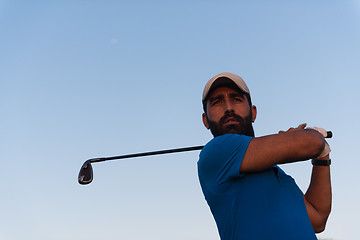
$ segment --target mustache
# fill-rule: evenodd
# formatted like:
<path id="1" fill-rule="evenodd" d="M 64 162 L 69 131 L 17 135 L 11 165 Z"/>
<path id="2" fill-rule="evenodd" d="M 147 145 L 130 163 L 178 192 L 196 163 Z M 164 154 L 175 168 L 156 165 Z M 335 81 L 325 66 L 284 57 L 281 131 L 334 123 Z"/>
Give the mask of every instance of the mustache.
<path id="1" fill-rule="evenodd" d="M 227 113 L 222 117 L 220 118 L 219 122 L 220 124 L 224 124 L 227 119 L 231 117 L 232 118 L 236 119 L 239 123 L 243 123 L 244 121 L 244 119 L 238 115 L 234 113 Z"/>

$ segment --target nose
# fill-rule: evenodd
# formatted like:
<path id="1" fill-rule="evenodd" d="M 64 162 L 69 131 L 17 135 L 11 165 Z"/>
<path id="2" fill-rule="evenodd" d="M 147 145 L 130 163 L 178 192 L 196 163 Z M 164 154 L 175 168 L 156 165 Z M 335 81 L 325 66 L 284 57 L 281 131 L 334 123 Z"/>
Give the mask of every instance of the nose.
<path id="1" fill-rule="evenodd" d="M 226 100 L 224 105 L 224 109 L 225 113 L 235 112 L 234 111 L 233 102 L 229 100 Z"/>

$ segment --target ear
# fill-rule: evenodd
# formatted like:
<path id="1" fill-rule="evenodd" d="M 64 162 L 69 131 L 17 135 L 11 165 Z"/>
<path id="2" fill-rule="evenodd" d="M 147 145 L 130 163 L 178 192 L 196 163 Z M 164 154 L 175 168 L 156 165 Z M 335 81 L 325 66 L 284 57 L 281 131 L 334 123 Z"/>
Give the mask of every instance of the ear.
<path id="1" fill-rule="evenodd" d="M 206 128 L 209 129 L 209 126 L 206 114 L 204 113 L 203 112 L 202 117 L 203 123 Z"/>
<path id="2" fill-rule="evenodd" d="M 257 114 L 257 110 L 256 106 L 252 105 L 254 106 L 251 106 L 252 117 L 252 121 L 254 124 Z"/>

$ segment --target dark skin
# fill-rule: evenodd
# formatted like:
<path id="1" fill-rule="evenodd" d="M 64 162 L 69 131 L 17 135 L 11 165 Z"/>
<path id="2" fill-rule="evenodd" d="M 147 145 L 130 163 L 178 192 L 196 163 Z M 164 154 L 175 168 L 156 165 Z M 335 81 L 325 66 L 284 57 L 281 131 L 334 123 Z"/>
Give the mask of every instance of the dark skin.
<path id="1" fill-rule="evenodd" d="M 307 159 L 329 160 L 329 154 L 321 158 L 317 158 L 323 151 L 325 144 L 325 138 L 317 131 L 309 129 L 304 129 L 307 124 L 303 124 L 295 128 L 291 128 L 286 131 L 280 131 L 279 133 L 260 137 L 256 137 L 251 140 L 239 170 L 241 173 L 258 172 L 269 168 L 274 165 L 309 160 Z M 223 117 L 230 113 L 235 114 L 244 119 L 248 119 L 252 122 L 256 120 L 257 110 L 255 106 L 250 106 L 248 100 L 245 95 L 238 90 L 226 86 L 218 88 L 211 92 L 209 99 L 206 103 L 206 113 L 203 113 L 203 122 L 206 128 L 210 128 L 213 124 L 217 124 L 217 128 L 233 133 L 245 134 L 246 130 L 235 130 L 240 128 L 230 126 L 245 123 L 233 117 Z M 318 233 L 324 231 L 327 220 L 331 210 L 331 203 L 332 199 L 330 173 L 330 166 L 313 166 L 312 174 L 310 184 L 304 196 L 305 205 L 311 222 L 315 232 Z"/>

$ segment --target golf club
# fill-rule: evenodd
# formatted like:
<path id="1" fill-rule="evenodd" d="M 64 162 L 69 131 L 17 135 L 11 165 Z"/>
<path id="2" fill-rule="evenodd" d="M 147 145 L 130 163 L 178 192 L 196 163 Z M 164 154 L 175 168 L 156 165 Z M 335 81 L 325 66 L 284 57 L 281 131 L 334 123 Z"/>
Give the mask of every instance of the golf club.
<path id="1" fill-rule="evenodd" d="M 91 183 L 93 179 L 93 176 L 92 163 L 101 162 L 111 160 L 116 160 L 120 159 L 131 158 L 147 156 L 165 154 L 182 152 L 189 151 L 200 150 L 205 146 L 195 146 L 193 147 L 189 147 L 173 149 L 156 151 L 140 153 L 131 154 L 118 156 L 109 157 L 101 158 L 95 158 L 85 161 L 80 170 L 78 178 L 78 182 L 83 185 Z"/>
<path id="2" fill-rule="evenodd" d="M 200 150 L 205 146 L 196 146 L 192 147 L 188 147 L 172 149 L 156 151 L 139 153 L 123 155 L 119 156 L 108 157 L 98 158 L 88 159 L 90 160 L 85 161 L 81 168 L 78 176 L 78 180 L 79 184 L 85 185 L 91 183 L 93 179 L 93 172 L 92 165 L 90 164 L 94 163 L 112 160 L 117 160 L 122 159 L 139 157 L 166 154 L 175 153 L 189 151 Z M 332 136 L 332 132 L 327 130 L 327 134 L 326 138 L 331 138 Z"/>

